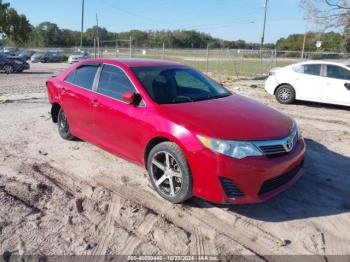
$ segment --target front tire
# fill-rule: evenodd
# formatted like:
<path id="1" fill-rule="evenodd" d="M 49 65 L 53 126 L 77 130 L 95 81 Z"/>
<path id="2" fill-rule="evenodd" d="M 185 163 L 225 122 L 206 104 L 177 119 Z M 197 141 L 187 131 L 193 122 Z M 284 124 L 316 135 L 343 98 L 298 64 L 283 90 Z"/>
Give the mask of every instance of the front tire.
<path id="1" fill-rule="evenodd" d="M 15 73 L 14 72 L 14 67 L 12 65 L 8 64 L 6 64 L 3 68 L 4 72 L 7 74 Z"/>
<path id="2" fill-rule="evenodd" d="M 294 88 L 292 86 L 285 84 L 278 87 L 275 93 L 276 100 L 280 103 L 283 104 L 290 104 L 294 103 L 296 95 L 295 92 Z"/>
<path id="3" fill-rule="evenodd" d="M 164 142 L 155 146 L 150 152 L 147 161 L 147 167 L 151 182 L 154 188 L 160 196 L 173 203 L 182 203 L 189 199 L 192 195 L 192 177 L 190 169 L 181 149 L 175 144 L 171 142 Z"/>
<path id="4" fill-rule="evenodd" d="M 70 140 L 74 139 L 74 137 L 70 132 L 70 128 L 67 117 L 66 117 L 64 112 L 61 108 L 58 114 L 58 130 L 61 137 L 66 140 Z"/>

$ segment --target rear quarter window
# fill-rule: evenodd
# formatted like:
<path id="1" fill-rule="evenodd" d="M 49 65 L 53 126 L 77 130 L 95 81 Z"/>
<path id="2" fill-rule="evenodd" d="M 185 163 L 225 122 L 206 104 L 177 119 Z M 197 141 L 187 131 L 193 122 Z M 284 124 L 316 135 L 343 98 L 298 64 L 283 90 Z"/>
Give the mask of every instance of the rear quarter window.
<path id="1" fill-rule="evenodd" d="M 97 66 L 86 65 L 88 66 L 84 66 L 80 67 L 69 74 L 65 81 L 74 85 L 87 89 L 92 90 L 93 84 L 97 70 Z"/>
<path id="2" fill-rule="evenodd" d="M 300 65 L 295 67 L 293 67 L 293 69 L 295 72 L 309 75 L 320 76 L 321 74 L 321 64 L 308 64 L 304 65 Z"/>

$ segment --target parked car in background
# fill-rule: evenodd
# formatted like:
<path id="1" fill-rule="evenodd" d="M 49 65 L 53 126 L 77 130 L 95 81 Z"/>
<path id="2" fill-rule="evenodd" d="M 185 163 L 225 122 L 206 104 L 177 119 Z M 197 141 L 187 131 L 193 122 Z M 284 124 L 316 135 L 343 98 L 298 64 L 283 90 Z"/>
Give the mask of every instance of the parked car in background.
<path id="1" fill-rule="evenodd" d="M 279 103 L 288 104 L 292 103 L 296 100 L 301 100 L 350 106 L 350 67 L 343 64 L 325 61 L 307 61 L 280 68 L 273 69 L 269 72 L 269 76 L 265 84 L 265 88 L 268 93 L 274 95 Z"/>
<path id="2" fill-rule="evenodd" d="M 8 56 L 18 56 L 19 52 L 20 54 L 20 49 L 18 48 L 14 48 L 6 47 L 3 49 L 3 53 L 7 55 Z"/>
<path id="3" fill-rule="evenodd" d="M 83 60 L 89 59 L 90 58 L 90 54 L 86 51 L 76 51 L 74 52 L 70 55 L 68 59 L 68 63 L 72 64 L 78 62 L 82 61 Z"/>
<path id="4" fill-rule="evenodd" d="M 44 63 L 51 62 L 62 62 L 64 57 L 63 52 L 59 51 L 49 51 L 47 52 L 38 52 L 34 53 L 31 57 L 31 62 L 35 63 L 36 62 L 40 62 Z"/>
<path id="5" fill-rule="evenodd" d="M 4 53 L 0 53 L 0 71 L 2 71 L 8 74 L 17 72 L 21 72 L 30 68 L 29 64 L 25 61 L 16 57 L 8 56 L 8 55 Z"/>
<path id="6" fill-rule="evenodd" d="M 36 52 L 32 50 L 24 50 L 22 51 L 18 54 L 18 58 L 19 57 L 27 61 L 28 60 L 32 57 L 31 56 Z"/>
<path id="7" fill-rule="evenodd" d="M 49 100 L 52 104 L 51 113 L 53 121 L 58 123 L 58 131 L 61 137 L 69 140 L 77 137 L 95 144 L 108 151 L 147 168 L 152 186 L 162 197 L 174 203 L 183 202 L 193 195 L 218 203 L 248 203 L 264 201 L 278 194 L 294 184 L 303 173 L 305 150 L 305 144 L 297 125 L 291 118 L 258 102 L 230 92 L 221 85 L 194 69 L 178 63 L 158 60 L 126 59 L 90 59 L 78 63 L 59 75 L 46 82 Z"/>

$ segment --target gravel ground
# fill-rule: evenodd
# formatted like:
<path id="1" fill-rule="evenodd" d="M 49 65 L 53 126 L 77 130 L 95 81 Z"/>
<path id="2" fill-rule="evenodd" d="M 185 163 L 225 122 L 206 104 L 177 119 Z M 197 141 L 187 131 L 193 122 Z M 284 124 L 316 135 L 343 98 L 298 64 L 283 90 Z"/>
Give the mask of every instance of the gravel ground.
<path id="1" fill-rule="evenodd" d="M 233 91 L 252 98 L 277 109 L 295 118 L 299 124 L 307 143 L 306 175 L 292 188 L 264 204 L 219 206 L 195 198 L 183 205 L 173 205 L 160 198 L 152 189 L 144 170 L 83 141 L 64 141 L 59 138 L 56 125 L 51 122 L 49 113 L 50 108 L 44 89 L 46 80 L 69 65 L 63 64 L 31 64 L 31 70 L 23 74 L 0 75 L 0 253 L 9 255 L 28 254 L 53 255 L 64 254 L 130 254 L 235 255 L 246 254 L 242 259 L 265 260 L 270 255 L 299 254 L 320 256 L 307 257 L 316 260 L 325 261 L 329 255 L 350 254 L 350 119 L 349 108 L 300 102 L 294 105 L 280 105 L 261 88 L 264 82 L 248 80 L 224 83 Z"/>

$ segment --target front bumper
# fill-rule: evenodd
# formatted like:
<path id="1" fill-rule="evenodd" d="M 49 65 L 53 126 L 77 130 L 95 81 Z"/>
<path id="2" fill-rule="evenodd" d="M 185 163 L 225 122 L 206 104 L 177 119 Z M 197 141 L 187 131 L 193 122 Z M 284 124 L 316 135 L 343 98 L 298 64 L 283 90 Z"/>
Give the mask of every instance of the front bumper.
<path id="1" fill-rule="evenodd" d="M 194 185 L 193 194 L 201 198 L 217 203 L 233 203 L 237 204 L 250 203 L 257 203 L 265 201 L 275 196 L 284 191 L 294 184 L 304 173 L 303 165 L 305 156 L 305 144 L 303 139 L 300 139 L 291 152 L 282 155 L 276 156 L 250 157 L 240 160 L 215 153 L 208 149 L 204 149 L 191 155 L 189 161 L 192 173 Z"/>
<path id="2" fill-rule="evenodd" d="M 25 63 L 23 66 L 23 70 L 29 70 L 30 68 L 30 67 L 29 63 Z"/>

